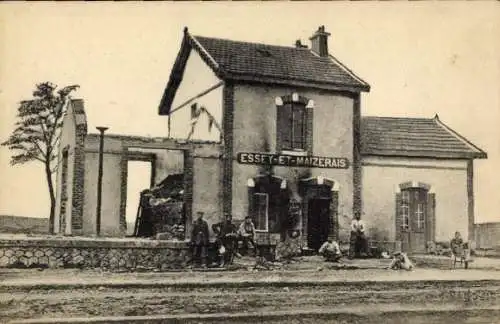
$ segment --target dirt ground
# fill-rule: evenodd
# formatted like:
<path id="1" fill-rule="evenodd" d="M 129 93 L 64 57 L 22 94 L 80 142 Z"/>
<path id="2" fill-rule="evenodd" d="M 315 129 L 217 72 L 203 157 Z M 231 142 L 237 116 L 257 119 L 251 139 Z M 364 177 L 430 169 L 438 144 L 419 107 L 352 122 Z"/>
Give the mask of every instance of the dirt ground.
<path id="1" fill-rule="evenodd" d="M 340 264 L 326 263 L 317 256 L 300 258 L 290 263 L 268 265 L 268 269 L 255 269 L 255 258 L 237 258 L 235 271 L 222 271 L 218 270 L 173 272 L 114 272 L 95 270 L 57 269 L 0 269 L 0 322 L 14 319 L 113 316 L 146 316 L 166 314 L 182 316 L 188 314 L 227 314 L 242 312 L 255 312 L 259 313 L 339 309 L 349 306 L 355 308 L 364 315 L 360 317 L 352 313 L 331 317 L 267 318 L 265 323 L 379 323 L 384 322 L 393 323 L 449 323 L 459 312 L 407 316 L 403 314 L 365 316 L 368 307 L 412 307 L 416 305 L 432 310 L 436 307 L 488 307 L 500 305 L 500 271 L 493 270 L 471 269 L 442 270 L 435 267 L 418 267 L 413 271 L 395 271 L 385 269 L 390 261 L 383 259 L 347 260 Z M 485 317 L 479 313 L 469 316 L 467 312 L 462 312 L 453 323 L 492 323 L 490 314 Z M 243 323 L 249 321 L 225 318 L 224 323 Z"/>

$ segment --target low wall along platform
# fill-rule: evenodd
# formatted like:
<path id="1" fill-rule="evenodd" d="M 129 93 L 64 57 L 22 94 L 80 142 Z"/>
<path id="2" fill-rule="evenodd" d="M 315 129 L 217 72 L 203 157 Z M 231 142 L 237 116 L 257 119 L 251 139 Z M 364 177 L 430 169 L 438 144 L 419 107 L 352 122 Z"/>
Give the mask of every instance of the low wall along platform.
<path id="1" fill-rule="evenodd" d="M 27 237 L 25 238 L 0 238 L 0 267 L 5 268 L 98 268 L 116 270 L 157 269 L 161 270 L 185 268 L 190 257 L 187 243 L 182 241 L 166 241 L 139 239 L 119 239 L 67 238 L 33 238 Z"/>

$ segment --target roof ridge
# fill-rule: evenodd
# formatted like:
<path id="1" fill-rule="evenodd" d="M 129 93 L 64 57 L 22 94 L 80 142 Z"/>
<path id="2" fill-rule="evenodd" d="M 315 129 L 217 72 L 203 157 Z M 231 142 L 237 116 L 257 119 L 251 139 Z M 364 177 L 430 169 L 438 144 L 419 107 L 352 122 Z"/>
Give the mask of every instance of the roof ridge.
<path id="1" fill-rule="evenodd" d="M 434 120 L 434 118 L 416 117 L 408 117 L 390 116 L 376 116 L 364 115 L 366 116 L 362 116 L 362 118 L 371 118 L 376 119 L 374 118 L 383 119 L 399 119 L 416 120 L 423 120 L 430 121 Z"/>
<path id="2" fill-rule="evenodd" d="M 237 43 L 251 44 L 256 45 L 260 45 L 272 47 L 278 47 L 282 48 L 293 49 L 309 51 L 311 49 L 307 48 L 300 48 L 290 45 L 282 45 L 270 44 L 259 42 L 246 41 L 230 39 L 229 38 L 217 37 L 213 37 L 198 35 L 191 35 L 191 37 L 196 38 L 215 39 L 213 40 L 227 41 Z"/>

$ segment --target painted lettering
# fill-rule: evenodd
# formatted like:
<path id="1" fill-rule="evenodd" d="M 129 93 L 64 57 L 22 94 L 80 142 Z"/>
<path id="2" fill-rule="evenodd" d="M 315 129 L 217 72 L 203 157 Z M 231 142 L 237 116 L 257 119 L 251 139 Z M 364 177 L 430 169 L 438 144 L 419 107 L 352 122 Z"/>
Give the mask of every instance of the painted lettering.
<path id="1" fill-rule="evenodd" d="M 307 167 L 330 168 L 339 168 L 346 169 L 349 165 L 349 161 L 345 158 L 324 157 L 316 156 L 299 156 L 274 154 L 243 152 L 239 152 L 237 156 L 238 162 L 242 164 L 250 164 L 271 165 Z"/>

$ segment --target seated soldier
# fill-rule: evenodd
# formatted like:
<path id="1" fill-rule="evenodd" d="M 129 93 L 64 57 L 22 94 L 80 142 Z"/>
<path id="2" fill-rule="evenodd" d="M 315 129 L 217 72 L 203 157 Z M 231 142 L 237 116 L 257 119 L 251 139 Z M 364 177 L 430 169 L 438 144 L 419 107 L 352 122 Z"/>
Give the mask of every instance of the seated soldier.
<path id="1" fill-rule="evenodd" d="M 460 232 L 456 231 L 455 234 L 454 238 L 450 240 L 451 258 L 451 262 L 454 263 L 459 260 L 460 262 L 465 261 L 467 267 L 467 262 L 470 262 L 470 252 L 469 248 L 468 243 L 464 243 L 464 242 L 461 236 Z"/>
<path id="2" fill-rule="evenodd" d="M 238 230 L 239 238 L 243 243 L 243 247 L 245 250 L 245 252 L 248 252 L 248 249 L 251 248 L 253 249 L 255 254 L 257 255 L 255 240 L 255 226 L 252 221 L 252 218 L 248 215 L 243 222 L 240 225 Z"/>
<path id="3" fill-rule="evenodd" d="M 320 248 L 318 251 L 320 255 L 322 255 L 327 262 L 337 262 L 342 256 L 338 243 L 332 240 L 333 239 L 328 239 Z"/>
<path id="4" fill-rule="evenodd" d="M 226 213 L 225 216 L 225 221 L 217 224 L 213 228 L 217 230 L 216 232 L 217 238 L 219 245 L 219 249 L 222 253 L 221 252 L 220 266 L 222 267 L 229 264 L 232 264 L 235 248 L 236 240 L 237 236 L 236 232 L 236 228 L 232 222 L 232 218 L 231 215 Z"/>
<path id="5" fill-rule="evenodd" d="M 464 243 L 462 238 L 460 232 L 456 231 L 455 234 L 454 238 L 451 239 L 450 243 L 450 247 L 452 255 L 452 258 L 456 258 L 454 257 L 460 258 L 462 254 L 463 248 L 463 243 Z"/>
<path id="6" fill-rule="evenodd" d="M 394 270 L 411 270 L 415 267 L 414 266 L 406 254 L 406 253 L 401 252 L 397 252 L 393 254 L 393 258 L 391 263 L 389 267 L 387 268 Z"/>

